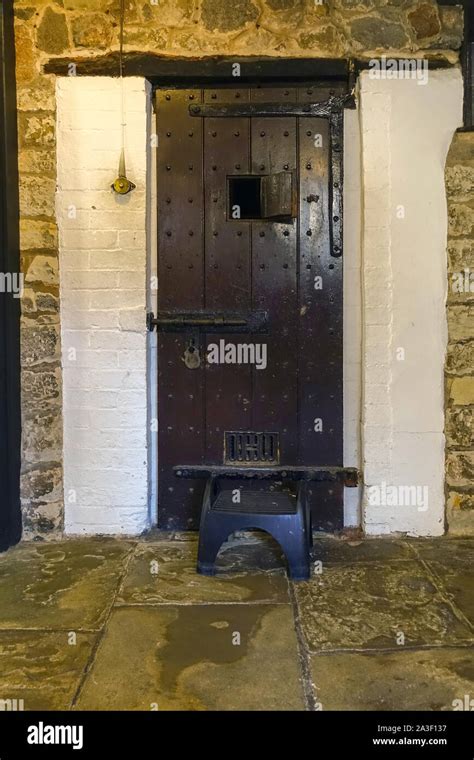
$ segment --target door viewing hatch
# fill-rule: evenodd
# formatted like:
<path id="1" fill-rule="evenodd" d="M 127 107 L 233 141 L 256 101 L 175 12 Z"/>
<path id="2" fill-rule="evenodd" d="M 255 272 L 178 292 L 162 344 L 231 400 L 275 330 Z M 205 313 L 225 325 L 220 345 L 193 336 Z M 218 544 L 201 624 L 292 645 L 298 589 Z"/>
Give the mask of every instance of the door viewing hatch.
<path id="1" fill-rule="evenodd" d="M 158 404 L 159 528 L 197 529 L 205 482 L 177 478 L 172 471 L 177 465 L 302 466 L 342 466 L 343 462 L 341 213 L 335 210 L 335 193 L 339 196 L 342 177 L 334 174 L 343 140 L 328 117 L 304 116 L 298 108 L 290 115 L 245 115 L 245 104 L 306 104 L 327 100 L 329 92 L 315 87 L 235 87 L 210 89 L 159 89 L 155 92 L 158 140 L 157 202 L 158 206 Z M 342 527 L 342 484 L 310 482 L 308 492 L 315 528 L 334 530 Z M 207 116 L 205 106 L 231 103 L 240 105 L 239 115 Z"/>

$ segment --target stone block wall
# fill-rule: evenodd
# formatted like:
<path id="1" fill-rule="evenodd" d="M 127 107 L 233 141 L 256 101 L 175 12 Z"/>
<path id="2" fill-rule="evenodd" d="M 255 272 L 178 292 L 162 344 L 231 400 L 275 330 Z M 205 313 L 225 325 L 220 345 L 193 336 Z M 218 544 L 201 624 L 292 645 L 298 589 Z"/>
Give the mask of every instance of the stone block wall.
<path id="1" fill-rule="evenodd" d="M 449 338 L 445 377 L 446 407 L 445 432 L 446 436 L 446 478 L 447 520 L 450 533 L 474 533 L 474 433 L 473 429 L 474 411 L 474 132 L 462 132 L 456 134 L 451 145 L 446 164 L 446 182 L 449 224 L 448 235 L 448 303 L 447 307 Z"/>
<path id="2" fill-rule="evenodd" d="M 19 127 L 20 211 L 22 266 L 27 280 L 22 319 L 23 391 L 23 448 L 22 495 L 25 537 L 54 535 L 63 527 L 62 428 L 62 391 L 60 356 L 59 283 L 56 222 L 54 201 L 56 186 L 55 77 L 43 74 L 43 64 L 55 57 L 86 58 L 118 49 L 120 0 L 15 0 L 15 12 Z M 125 51 L 149 51 L 167 56 L 207 56 L 211 55 L 305 57 L 371 57 L 382 53 L 406 56 L 427 55 L 456 63 L 462 39 L 462 9 L 429 0 L 126 0 Z"/>

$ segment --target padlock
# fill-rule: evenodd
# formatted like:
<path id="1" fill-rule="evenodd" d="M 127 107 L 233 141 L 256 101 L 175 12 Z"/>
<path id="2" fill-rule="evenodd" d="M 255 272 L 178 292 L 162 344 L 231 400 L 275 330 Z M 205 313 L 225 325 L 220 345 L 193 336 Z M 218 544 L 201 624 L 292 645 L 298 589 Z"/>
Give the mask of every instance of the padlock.
<path id="1" fill-rule="evenodd" d="M 191 339 L 188 344 L 184 352 L 183 359 L 185 366 L 189 369 L 196 369 L 200 367 L 201 361 L 200 354 L 198 349 L 195 344 L 195 340 Z"/>

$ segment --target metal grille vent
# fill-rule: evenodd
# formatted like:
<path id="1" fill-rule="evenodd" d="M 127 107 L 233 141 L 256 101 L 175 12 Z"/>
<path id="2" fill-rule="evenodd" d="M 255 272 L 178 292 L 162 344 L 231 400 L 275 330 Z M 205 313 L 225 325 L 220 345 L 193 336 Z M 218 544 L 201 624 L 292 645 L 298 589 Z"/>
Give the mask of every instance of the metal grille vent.
<path id="1" fill-rule="evenodd" d="M 238 432 L 233 431 L 224 433 L 224 464 L 253 465 L 263 463 L 272 465 L 279 464 L 279 434 L 274 432 L 269 433 L 248 431 Z"/>

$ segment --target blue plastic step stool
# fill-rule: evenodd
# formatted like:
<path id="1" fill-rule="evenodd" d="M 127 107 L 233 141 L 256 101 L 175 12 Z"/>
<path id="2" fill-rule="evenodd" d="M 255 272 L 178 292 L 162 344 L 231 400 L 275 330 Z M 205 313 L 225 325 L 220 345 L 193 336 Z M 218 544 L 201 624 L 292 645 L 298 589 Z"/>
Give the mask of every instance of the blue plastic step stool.
<path id="1" fill-rule="evenodd" d="M 220 547 L 233 532 L 248 529 L 261 529 L 271 534 L 281 547 L 288 561 L 289 577 L 293 580 L 307 580 L 310 575 L 310 549 L 312 545 L 311 517 L 306 496 L 307 484 L 305 480 L 298 481 L 296 496 L 282 491 L 263 491 L 241 490 L 241 503 L 233 503 L 231 490 L 221 490 L 218 475 L 212 475 L 208 478 L 204 494 L 200 525 L 197 571 L 205 575 L 215 575 L 215 561 Z"/>

